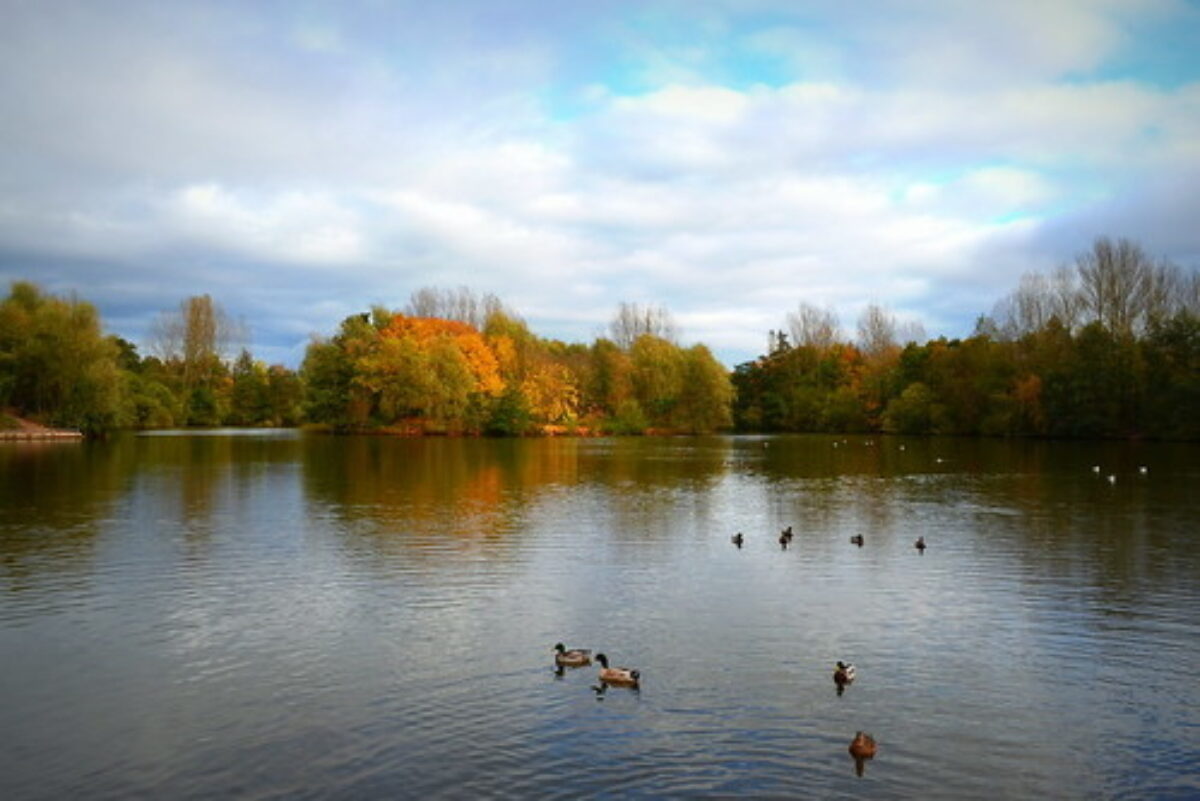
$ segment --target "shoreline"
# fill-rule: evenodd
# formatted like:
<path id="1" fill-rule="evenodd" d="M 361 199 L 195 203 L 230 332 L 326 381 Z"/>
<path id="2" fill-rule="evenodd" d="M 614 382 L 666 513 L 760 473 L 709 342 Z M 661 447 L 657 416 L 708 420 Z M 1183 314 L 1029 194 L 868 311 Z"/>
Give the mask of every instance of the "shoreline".
<path id="1" fill-rule="evenodd" d="M 12 424 L 12 427 L 0 428 L 0 442 L 9 441 L 44 441 L 81 440 L 85 437 L 81 431 L 70 429 L 63 429 L 46 427 L 15 416 L 0 414 L 0 423 Z"/>
<path id="2" fill-rule="evenodd" d="M 30 441 L 81 440 L 85 437 L 81 432 L 68 430 L 51 429 L 42 431 L 12 430 L 0 430 L 0 442 L 7 441 Z"/>

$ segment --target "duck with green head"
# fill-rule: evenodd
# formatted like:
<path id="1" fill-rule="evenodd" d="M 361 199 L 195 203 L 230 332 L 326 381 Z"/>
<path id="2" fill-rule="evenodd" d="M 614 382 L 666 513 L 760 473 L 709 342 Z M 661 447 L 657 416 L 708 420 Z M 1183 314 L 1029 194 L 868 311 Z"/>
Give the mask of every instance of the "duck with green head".
<path id="1" fill-rule="evenodd" d="M 556 665 L 560 667 L 581 667 L 591 664 L 591 651 L 587 649 L 572 649 L 568 650 L 563 643 L 559 642 L 554 647 Z"/>

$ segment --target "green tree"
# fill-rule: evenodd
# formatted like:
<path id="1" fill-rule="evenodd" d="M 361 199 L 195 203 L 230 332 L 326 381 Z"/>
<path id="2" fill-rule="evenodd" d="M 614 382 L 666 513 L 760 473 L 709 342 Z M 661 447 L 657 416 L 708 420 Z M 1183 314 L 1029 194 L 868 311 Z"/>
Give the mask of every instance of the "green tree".
<path id="1" fill-rule="evenodd" d="M 731 414 L 733 387 L 727 370 L 713 356 L 706 346 L 697 344 L 683 352 L 683 378 L 678 400 L 677 423 L 681 428 L 694 433 L 710 432 L 729 427 L 732 421 Z"/>
<path id="2" fill-rule="evenodd" d="M 675 424 L 674 413 L 680 400 L 684 376 L 684 361 L 680 348 L 665 339 L 649 334 L 643 334 L 637 338 L 630 349 L 630 358 L 633 366 L 632 380 L 636 398 L 641 409 L 647 414 L 653 426 L 671 427 Z"/>
<path id="3" fill-rule="evenodd" d="M 248 350 L 243 349 L 235 361 L 231 371 L 232 385 L 230 396 L 228 420 L 232 425 L 245 426 L 260 425 L 271 421 L 271 409 L 268 394 L 269 377 L 266 366 L 255 361 Z"/>
<path id="4" fill-rule="evenodd" d="M 93 305 L 73 298 L 65 299 L 44 295 L 36 285 L 26 282 L 15 282 L 6 300 L 0 302 L 0 405 L 14 408 L 18 413 L 52 425 L 78 428 L 89 434 L 103 433 L 119 425 L 123 403 L 122 394 L 123 383 L 117 361 L 119 352 L 114 342 L 102 334 L 99 317 Z"/>

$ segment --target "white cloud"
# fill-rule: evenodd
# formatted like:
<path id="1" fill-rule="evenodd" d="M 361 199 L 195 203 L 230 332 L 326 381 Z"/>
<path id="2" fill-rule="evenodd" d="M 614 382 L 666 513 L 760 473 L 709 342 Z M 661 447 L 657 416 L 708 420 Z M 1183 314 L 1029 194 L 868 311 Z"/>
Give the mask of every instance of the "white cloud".
<path id="1" fill-rule="evenodd" d="M 173 196 L 168 213 L 180 232 L 206 245 L 227 248 L 254 258 L 301 264 L 344 264 L 362 259 L 366 253 L 361 226 L 356 214 L 323 193 L 289 191 L 255 201 L 237 195 L 215 184 L 199 184 L 183 188 Z"/>
<path id="2" fill-rule="evenodd" d="M 280 21 L 255 12 L 182 5 L 183 11 L 103 13 L 87 4 L 64 5 L 57 27 L 30 5 L 0 35 L 0 271 L 17 277 L 22 258 L 32 253 L 57 284 L 100 296 L 95 260 L 126 276 L 113 296 L 155 290 L 170 296 L 237 286 L 252 318 L 275 321 L 275 348 L 293 347 L 307 305 L 313 331 L 325 331 L 346 313 L 378 302 L 398 306 L 421 285 L 469 285 L 499 294 L 547 335 L 590 337 L 621 300 L 663 303 L 678 316 L 687 334 L 747 358 L 800 299 L 835 306 L 848 327 L 868 297 L 907 317 L 923 315 L 930 333 L 958 333 L 1013 285 L 1021 271 L 1068 257 L 1098 233 L 1144 237 L 1151 252 L 1197 253 L 1195 167 L 1200 161 L 1200 81 L 1152 85 L 1137 76 L 1093 74 L 1140 47 L 1138 28 L 1193 14 L 1170 0 L 991 4 L 877 2 L 795 12 L 794 4 L 758 0 L 769 29 L 747 24 L 739 3 L 703 2 L 685 18 L 618 4 L 606 12 L 548 4 L 536 18 L 480 6 L 431 7 L 422 17 L 390 10 L 311 10 Z M 772 80 L 738 72 L 743 57 L 773 66 Z M 694 37 L 655 33 L 654 20 L 674 21 Z M 280 285 L 294 288 L 280 312 Z"/>

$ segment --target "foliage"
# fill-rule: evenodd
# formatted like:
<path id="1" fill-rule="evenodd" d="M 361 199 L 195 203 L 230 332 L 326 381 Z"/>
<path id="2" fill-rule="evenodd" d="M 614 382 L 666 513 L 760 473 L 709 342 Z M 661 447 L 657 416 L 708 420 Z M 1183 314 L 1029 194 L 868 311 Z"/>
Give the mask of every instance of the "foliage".
<path id="1" fill-rule="evenodd" d="M 88 433 L 100 433 L 118 424 L 122 408 L 121 395 L 122 384 L 116 343 L 102 335 L 98 314 L 90 304 L 72 298 L 64 299 L 45 295 L 33 284 L 18 281 L 12 285 L 9 296 L 0 303 L 0 406 L 11 408 L 18 414 L 50 425 L 76 428 Z"/>
<path id="2" fill-rule="evenodd" d="M 791 347 L 784 336 L 772 333 L 769 353 L 734 370 L 737 393 L 733 420 L 739 430 L 790 431 L 850 431 L 861 430 L 978 435 L 1200 438 L 1200 425 L 1192 411 L 1200 406 L 1200 314 L 1196 289 L 1200 279 L 1168 264 L 1152 264 L 1137 244 L 1099 238 L 1090 251 L 1078 257 L 1074 272 L 1062 267 L 1050 276 L 1024 276 L 1017 290 L 996 307 L 1000 320 L 981 317 L 973 337 L 963 340 L 938 339 L 897 349 L 893 323 L 878 307 L 869 307 L 859 322 L 859 350 L 848 344 L 828 344 L 829 317 L 806 305 L 789 318 L 793 336 L 805 344 Z"/>
<path id="3" fill-rule="evenodd" d="M 834 313 L 804 302 L 786 318 L 787 330 L 769 332 L 767 353 L 728 372 L 704 345 L 681 346 L 676 326 L 665 308 L 621 304 L 605 336 L 585 346 L 541 338 L 494 297 L 466 290 L 419 289 L 403 312 L 379 307 L 346 318 L 332 336 L 312 339 L 298 372 L 258 361 L 244 348 L 230 360 L 225 350 L 239 332 L 209 295 L 189 297 L 155 323 L 148 358 L 126 339 L 103 335 L 96 310 L 88 303 L 46 295 L 32 283 L 16 282 L 0 305 L 0 407 L 44 423 L 101 432 L 117 427 L 320 424 L 338 430 L 386 430 L 514 436 L 540 432 L 587 431 L 627 434 L 724 430 L 935 433 L 965 435 L 1200 438 L 1200 281 L 1200 274 L 1150 260 L 1135 242 L 1098 238 L 1091 249 L 1049 275 L 1027 274 L 966 339 L 924 340 L 916 325 L 900 323 L 880 305 L 867 304 L 858 322 L 856 342 L 843 340 Z"/>

